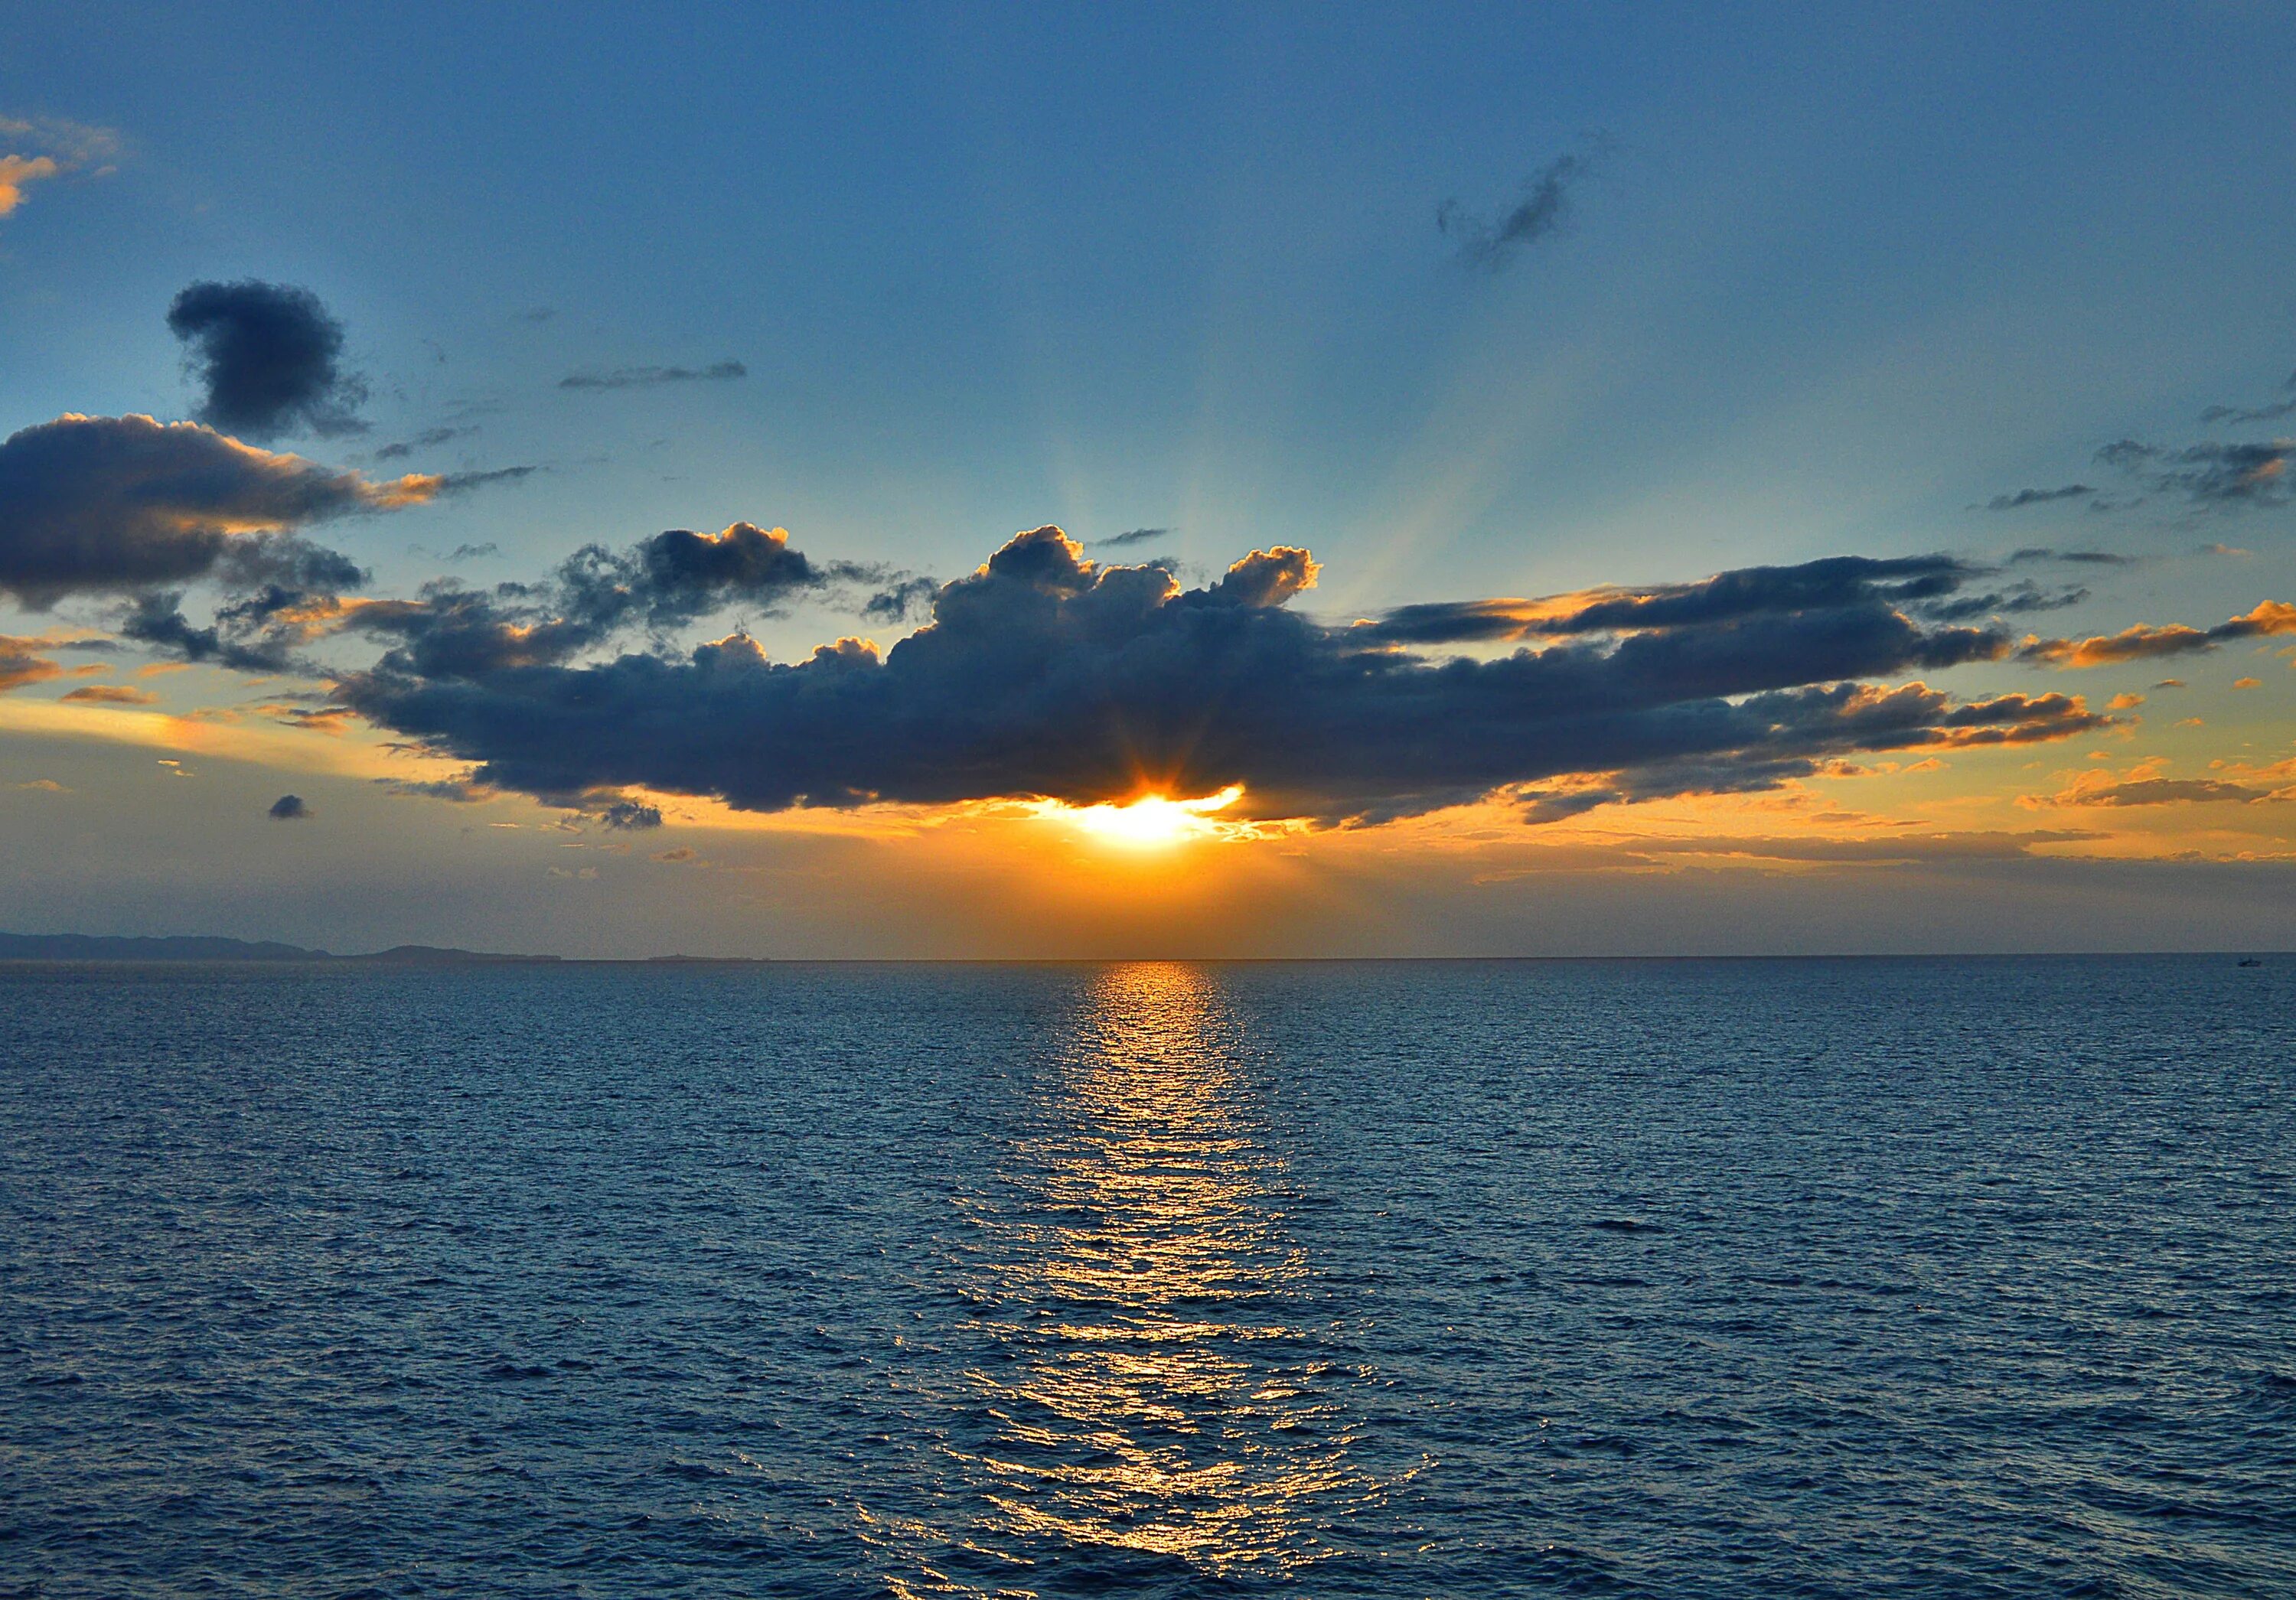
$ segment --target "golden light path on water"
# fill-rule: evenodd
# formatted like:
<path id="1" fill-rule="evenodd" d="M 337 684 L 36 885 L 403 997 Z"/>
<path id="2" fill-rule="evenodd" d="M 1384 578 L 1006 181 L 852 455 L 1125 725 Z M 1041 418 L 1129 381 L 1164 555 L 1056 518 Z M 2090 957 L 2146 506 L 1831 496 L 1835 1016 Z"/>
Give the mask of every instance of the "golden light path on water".
<path id="1" fill-rule="evenodd" d="M 1170 1558 L 1216 1577 L 1298 1568 L 1335 1553 L 1328 1529 L 1382 1495 L 1349 1461 L 1349 1420 L 1337 1396 L 1351 1377 L 1298 1317 L 1309 1265 L 1283 1227 L 1281 1161 L 1258 1137 L 1256 1096 L 1237 1069 L 1234 1032 L 1214 975 L 1186 964 L 1146 963 L 1107 967 L 1095 973 L 1073 1054 L 1049 1085 L 1039 1130 L 1014 1153 L 1028 1204 L 985 1210 L 980 1220 L 995 1235 L 983 1284 L 993 1334 L 1017 1359 L 965 1375 L 989 1423 L 979 1447 L 954 1452 L 980 1497 L 975 1538 L 1019 1561 L 1007 1593 L 1035 1593 L 1026 1569 L 1079 1550 Z M 942 1572 L 893 1582 L 899 1593 L 951 1592 Z"/>

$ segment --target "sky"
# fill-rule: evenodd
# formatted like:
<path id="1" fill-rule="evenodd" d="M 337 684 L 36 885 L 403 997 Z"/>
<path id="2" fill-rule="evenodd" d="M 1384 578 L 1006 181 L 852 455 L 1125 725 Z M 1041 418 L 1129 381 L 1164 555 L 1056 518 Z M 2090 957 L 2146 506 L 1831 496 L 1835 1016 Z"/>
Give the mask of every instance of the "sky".
<path id="1" fill-rule="evenodd" d="M 2296 944 L 2295 142 L 2279 60 L 2289 6 L 1201 7 L 118 7 L 78 2 L 12 11 L 0 86 L 0 927 L 20 931 L 234 934 L 354 951 L 409 941 L 594 956 L 1267 956 L 2285 948 Z"/>

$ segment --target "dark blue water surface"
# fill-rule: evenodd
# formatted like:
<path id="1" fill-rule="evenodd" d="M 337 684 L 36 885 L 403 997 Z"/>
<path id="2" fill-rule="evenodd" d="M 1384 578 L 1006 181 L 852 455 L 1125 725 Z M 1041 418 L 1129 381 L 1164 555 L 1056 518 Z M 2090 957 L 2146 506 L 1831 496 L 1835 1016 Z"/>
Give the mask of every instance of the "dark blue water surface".
<path id="1" fill-rule="evenodd" d="M 13 1596 L 2040 1596 L 2296 1595 L 2296 962 L 2087 960 L 691 968 L 17 967 L 0 970 L 0 1593 Z"/>

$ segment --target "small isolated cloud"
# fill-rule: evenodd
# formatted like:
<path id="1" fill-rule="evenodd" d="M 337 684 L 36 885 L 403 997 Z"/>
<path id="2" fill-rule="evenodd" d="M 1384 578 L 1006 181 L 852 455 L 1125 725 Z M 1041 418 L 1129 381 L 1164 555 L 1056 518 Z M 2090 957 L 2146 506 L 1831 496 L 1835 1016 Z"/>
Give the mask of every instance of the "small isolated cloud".
<path id="1" fill-rule="evenodd" d="M 744 379 L 749 373 L 743 363 L 727 358 L 701 368 L 654 365 L 619 368 L 608 372 L 574 373 L 561 379 L 558 388 L 571 390 L 605 390 L 698 382 L 720 382 Z"/>
<path id="2" fill-rule="evenodd" d="M 373 458 L 378 461 L 406 458 L 418 450 L 432 448 L 456 439 L 476 434 L 480 430 L 475 425 L 439 426 L 424 430 L 409 439 L 383 445 L 373 452 Z"/>
<path id="3" fill-rule="evenodd" d="M 218 574 L 246 585 L 287 580 L 304 586 L 357 582 L 360 570 L 347 559 L 293 537 L 295 529 L 320 521 L 418 504 L 437 495 L 442 480 L 419 474 L 381 481 L 249 446 L 194 423 L 160 423 L 149 416 L 95 417 L 70 414 L 20 431 L 0 443 L 0 589 L 38 609 L 78 593 L 123 593 Z"/>
<path id="4" fill-rule="evenodd" d="M 481 543 L 462 543 L 444 558 L 452 563 L 500 555 L 499 546 L 492 540 Z"/>
<path id="5" fill-rule="evenodd" d="M 598 815 L 608 829 L 638 831 L 658 829 L 663 825 L 663 816 L 660 809 L 652 805 L 624 799 L 609 803 Z"/>
<path id="6" fill-rule="evenodd" d="M 2185 680 L 2173 677 L 2155 681 L 2152 686 L 2153 690 L 2182 689 L 2187 686 Z"/>
<path id="7" fill-rule="evenodd" d="M 531 464 L 447 474 L 438 479 L 438 492 L 443 494 L 461 494 L 494 484 L 517 481 L 529 476 L 540 469 Z"/>
<path id="8" fill-rule="evenodd" d="M 362 431 L 367 427 L 355 414 L 368 394 L 364 382 L 340 366 L 344 329 L 309 289 L 245 279 L 235 283 L 195 282 L 178 293 L 167 314 L 169 329 L 187 346 L 189 361 L 206 393 L 194 415 L 228 434 L 262 441 L 304 431 L 329 438 Z"/>
<path id="9" fill-rule="evenodd" d="M 2107 703 L 2107 710 L 2114 711 L 2133 710 L 2145 703 L 2145 695 L 2135 693 L 2121 693 L 2114 695 Z"/>
<path id="10" fill-rule="evenodd" d="M 660 863 L 676 865 L 700 863 L 700 858 L 695 851 L 688 847 L 681 846 L 653 854 L 650 858 Z"/>
<path id="11" fill-rule="evenodd" d="M 2243 677 L 2234 680 L 2231 686 L 2235 690 L 2250 690 L 2262 687 L 2260 679 L 2251 677 Z"/>
<path id="12" fill-rule="evenodd" d="M 71 690 L 60 698 L 66 702 L 117 705 L 145 705 L 156 703 L 158 697 L 148 692 L 127 686 L 106 685 L 89 685 Z"/>
<path id="13" fill-rule="evenodd" d="M 57 119 L 0 118 L 0 218 L 13 213 L 27 199 L 29 187 L 92 168 L 98 176 L 111 168 L 103 164 L 119 152 L 119 138 L 114 131 Z"/>
<path id="14" fill-rule="evenodd" d="M 2083 565 L 2120 566 L 2135 564 L 2136 558 L 2097 550 L 2061 550 L 2052 547 L 2030 546 L 2017 549 L 2008 558 L 2011 564 L 2031 562 L 2058 562 Z"/>
<path id="15" fill-rule="evenodd" d="M 1169 536 L 1174 529 L 1162 527 L 1144 527 L 1126 531 L 1095 541 L 1095 547 L 1127 547 L 1162 539 Z"/>
<path id="16" fill-rule="evenodd" d="M 555 308 L 548 306 L 537 306 L 514 314 L 513 320 L 529 324 L 537 324 L 553 320 L 557 314 Z"/>
<path id="17" fill-rule="evenodd" d="M 2251 406 L 2213 406 L 2202 412 L 2200 419 L 2203 424 L 2213 425 L 2224 424 L 2239 425 L 2276 421 L 2296 414 L 2296 373 L 2292 373 L 2278 387 L 2283 398 Z"/>
<path id="18" fill-rule="evenodd" d="M 12 788 L 22 791 L 61 794 L 72 792 L 68 787 L 53 779 L 42 778 L 13 784 Z"/>
<path id="19" fill-rule="evenodd" d="M 1996 512 L 2013 511 L 2031 506 L 2087 496 L 2096 492 L 2092 487 L 2082 483 L 2075 483 L 2051 488 L 2029 488 L 1995 496 L 1985 504 L 1985 509 Z"/>
<path id="20" fill-rule="evenodd" d="M 1559 230 L 1571 215 L 1573 190 L 1593 172 L 1598 160 L 1612 148 L 1607 138 L 1595 136 L 1583 152 L 1564 152 L 1545 164 L 1526 179 L 1515 205 L 1493 218 L 1469 212 L 1457 200 L 1447 200 L 1437 209 L 1438 231 L 1457 242 L 1457 259 L 1467 267 L 1492 273 L 1503 270 L 1521 251 Z"/>
<path id="21" fill-rule="evenodd" d="M 315 815 L 300 797 L 292 793 L 283 795 L 269 807 L 266 815 L 273 821 L 292 821 L 308 819 Z"/>
<path id="22" fill-rule="evenodd" d="M 2250 550 L 2219 542 L 2213 542 L 2201 546 L 2200 554 L 2223 557 L 2245 558 L 2253 555 Z"/>

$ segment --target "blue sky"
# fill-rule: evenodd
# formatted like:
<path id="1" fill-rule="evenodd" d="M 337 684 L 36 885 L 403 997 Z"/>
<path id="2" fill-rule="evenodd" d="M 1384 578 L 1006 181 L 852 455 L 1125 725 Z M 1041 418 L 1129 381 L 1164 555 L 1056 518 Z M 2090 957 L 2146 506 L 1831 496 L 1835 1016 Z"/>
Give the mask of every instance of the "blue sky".
<path id="1" fill-rule="evenodd" d="M 2058 546 L 2131 555 L 2052 628 L 2217 622 L 2293 589 L 2286 504 L 2203 512 L 2162 495 L 2101 513 L 2086 498 L 1988 513 L 1992 496 L 2084 481 L 2120 494 L 2093 455 L 2115 439 L 2194 442 L 2204 407 L 2267 403 L 2296 365 L 2296 131 L 2276 56 L 2288 7 L 917 7 L 791 9 L 217 6 L 188 11 L 78 4 L 20 8 L 0 60 L 0 114 L 117 130 L 113 170 L 44 181 L 0 225 L 0 433 L 71 413 L 186 417 L 196 399 L 163 312 L 188 282 L 250 277 L 309 287 L 344 324 L 371 432 L 282 447 L 375 474 L 537 468 L 527 478 L 330 530 L 335 544 L 398 594 L 447 570 L 474 582 L 531 577 L 586 541 L 620 546 L 666 528 L 784 527 L 809 554 L 959 577 L 1018 529 L 1056 521 L 1082 542 L 1152 526 L 1193 583 L 1257 547 L 1307 546 L 1324 569 L 1300 607 L 1341 621 L 1409 603 L 1681 580 L 1752 563 Z M 1485 270 L 1436 226 L 1439 204 L 1502 214 L 1549 161 L 1585 158 L 1563 226 Z M 2265 693 L 2210 709 L 2262 761 L 2288 742 L 2287 666 Z M 592 391 L 561 388 L 568 375 L 734 360 L 747 376 Z M 745 621 L 781 657 L 855 626 L 803 607 Z M 455 436 L 381 463 L 376 447 L 449 428 Z"/>

